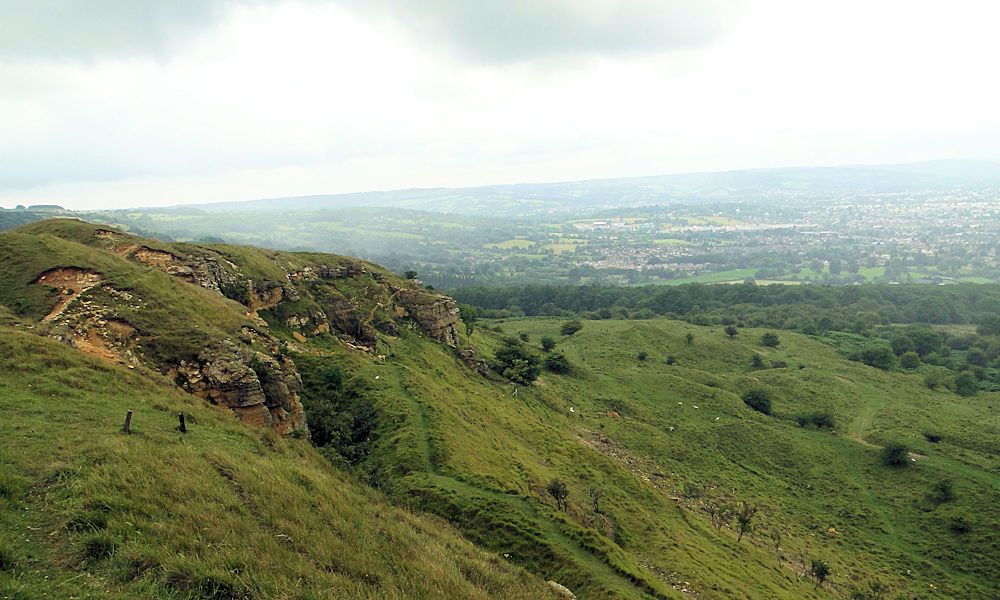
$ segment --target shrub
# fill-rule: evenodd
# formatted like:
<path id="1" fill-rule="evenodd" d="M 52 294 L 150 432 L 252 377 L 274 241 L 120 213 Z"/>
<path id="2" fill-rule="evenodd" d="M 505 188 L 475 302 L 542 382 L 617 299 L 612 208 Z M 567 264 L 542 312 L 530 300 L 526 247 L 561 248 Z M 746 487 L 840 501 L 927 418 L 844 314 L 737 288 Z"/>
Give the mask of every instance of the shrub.
<path id="1" fill-rule="evenodd" d="M 890 346 L 885 345 L 866 348 L 861 354 L 861 361 L 870 366 L 885 370 L 889 369 L 893 366 L 895 359 L 895 355 Z"/>
<path id="2" fill-rule="evenodd" d="M 812 558 L 810 562 L 810 570 L 815 580 L 817 586 L 821 585 L 829 575 L 831 570 L 829 565 L 819 558 Z"/>
<path id="3" fill-rule="evenodd" d="M 669 355 L 665 361 L 667 365 L 673 365 L 677 363 L 677 358 L 673 355 Z"/>
<path id="4" fill-rule="evenodd" d="M 235 282 L 224 283 L 220 287 L 220 292 L 227 298 L 248 306 L 250 302 L 248 287 L 245 283 Z"/>
<path id="5" fill-rule="evenodd" d="M 977 348 L 973 348 L 966 354 L 966 363 L 969 365 L 984 367 L 988 365 L 988 358 L 984 352 Z"/>
<path id="6" fill-rule="evenodd" d="M 924 383 L 927 388 L 933 390 L 947 381 L 947 371 L 936 368 L 935 369 L 926 373 L 924 377 Z"/>
<path id="7" fill-rule="evenodd" d="M 656 313 L 650 309 L 644 307 L 633 311 L 630 313 L 629 318 L 637 320 L 641 320 L 652 319 L 656 317 Z"/>
<path id="8" fill-rule="evenodd" d="M 545 336 L 540 339 L 541 346 L 545 352 L 551 351 L 555 347 L 556 343 L 555 339 L 549 336 Z"/>
<path id="9" fill-rule="evenodd" d="M 756 353 L 752 355 L 751 362 L 751 367 L 755 369 L 761 369 L 766 367 L 765 363 L 760 355 Z"/>
<path id="10" fill-rule="evenodd" d="M 544 363 L 544 367 L 551 372 L 563 374 L 569 372 L 570 368 L 570 363 L 562 353 L 552 353 L 545 358 Z"/>
<path id="11" fill-rule="evenodd" d="M 825 412 L 814 412 L 816 413 L 801 414 L 795 417 L 797 422 L 800 426 L 813 426 L 817 428 L 835 428 L 835 420 L 832 414 Z"/>
<path id="12" fill-rule="evenodd" d="M 903 353 L 899 358 L 899 364 L 902 369 L 914 369 L 920 366 L 920 362 L 919 357 L 916 352 L 910 351 Z"/>
<path id="13" fill-rule="evenodd" d="M 731 338 L 735 337 L 738 333 L 738 329 L 733 325 L 726 325 L 724 330 L 725 334 Z"/>
<path id="14" fill-rule="evenodd" d="M 954 376 L 954 385 L 956 393 L 962 396 L 970 396 L 975 395 L 978 390 L 978 383 L 972 373 L 964 371 Z"/>
<path id="15" fill-rule="evenodd" d="M 927 499 L 931 502 L 938 505 L 956 500 L 956 496 L 951 479 L 944 478 L 934 483 L 927 494 Z"/>
<path id="16" fill-rule="evenodd" d="M 943 437 L 940 433 L 933 431 L 924 431 L 923 435 L 927 441 L 934 443 L 940 442 Z"/>
<path id="17" fill-rule="evenodd" d="M 583 325 L 581 321 L 577 320 L 573 320 L 565 323 L 561 326 L 560 331 L 561 334 L 567 336 L 572 335 L 581 329 L 582 329 Z"/>
<path id="18" fill-rule="evenodd" d="M 276 378 L 274 372 L 270 367 L 255 356 L 249 361 L 248 365 L 255 373 L 261 385 L 263 385 L 274 382 Z"/>
<path id="19" fill-rule="evenodd" d="M 471 335 L 476 323 L 478 320 L 478 312 L 476 308 L 467 304 L 459 304 L 458 309 L 459 307 L 460 320 L 465 324 L 466 330 L 466 335 Z"/>
<path id="20" fill-rule="evenodd" d="M 546 489 L 547 493 L 555 499 L 558 509 L 565 511 L 566 509 L 568 494 L 568 489 L 566 485 L 562 480 L 555 478 L 547 485 Z"/>
<path id="21" fill-rule="evenodd" d="M 529 339 L 529 334 L 522 332 L 518 334 L 519 339 L 523 342 L 528 342 L 530 338 Z"/>
<path id="22" fill-rule="evenodd" d="M 900 467 L 905 466 L 910 462 L 908 456 L 908 448 L 902 443 L 895 442 L 887 445 L 883 448 L 881 461 L 884 465 L 894 467 Z"/>
<path id="23" fill-rule="evenodd" d="M 637 356 L 638 360 L 641 361 L 645 361 L 648 355 L 646 351 L 640 351 Z"/>
<path id="24" fill-rule="evenodd" d="M 682 495 L 687 498 L 699 498 L 703 495 L 704 491 L 703 487 L 693 482 L 684 481 Z"/>
<path id="25" fill-rule="evenodd" d="M 742 399 L 747 406 L 763 414 L 770 415 L 771 411 L 772 398 L 769 390 L 762 388 L 753 388 L 743 393 Z"/>
<path id="26" fill-rule="evenodd" d="M 760 341 L 761 345 L 769 347 L 776 347 L 781 343 L 776 333 L 772 332 L 768 332 L 763 334 Z"/>
<path id="27" fill-rule="evenodd" d="M 529 384 L 536 379 L 541 370 L 540 362 L 537 356 L 530 352 L 516 339 L 509 338 L 505 340 L 505 345 L 495 353 L 496 370 L 512 381 L 525 384 Z"/>
<path id="28" fill-rule="evenodd" d="M 963 514 L 953 514 L 948 520 L 948 528 L 955 533 L 961 534 L 969 532 L 972 528 L 972 522 Z"/>

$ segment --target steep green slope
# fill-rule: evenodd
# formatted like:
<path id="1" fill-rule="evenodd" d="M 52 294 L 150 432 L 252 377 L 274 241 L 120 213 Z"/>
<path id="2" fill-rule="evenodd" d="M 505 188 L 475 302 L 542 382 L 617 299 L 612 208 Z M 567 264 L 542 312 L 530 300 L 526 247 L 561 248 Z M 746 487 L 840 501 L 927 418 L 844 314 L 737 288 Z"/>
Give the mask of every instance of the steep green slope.
<path id="1" fill-rule="evenodd" d="M 493 382 L 478 376 L 444 349 L 404 330 L 381 341 L 387 360 L 351 366 L 379 408 L 382 426 L 369 456 L 360 463 L 378 481 L 423 509 L 445 516 L 483 546 L 505 553 L 538 574 L 563 582 L 583 597 L 797 598 L 843 596 L 874 581 L 907 598 L 933 591 L 952 598 L 981 598 L 997 594 L 997 505 L 1000 414 L 995 393 L 969 398 L 925 388 L 919 376 L 888 373 L 843 359 L 834 350 L 805 336 L 782 333 L 777 350 L 757 344 L 765 330 L 744 329 L 732 340 L 720 330 L 663 320 L 587 322 L 582 332 L 560 337 L 561 320 L 534 319 L 502 323 L 505 332 L 555 336 L 574 368 L 568 375 L 545 374 L 532 386 Z M 752 520 L 753 531 L 738 542 L 734 515 L 715 523 L 712 512 L 745 503 L 758 509 Z M 899 440 L 916 452 L 907 467 L 884 467 L 880 445 Z M 755 386 L 771 390 L 775 414 L 765 416 L 745 406 L 740 394 Z M 569 484 L 569 510 L 559 511 L 545 487 L 556 476 Z M 837 424 L 833 430 L 799 426 L 796 416 L 827 412 Z M 477 329 L 471 340 L 483 357 L 499 347 L 498 335 Z M 829 563 L 833 573 L 822 588 L 808 578 L 814 557 Z M 932 500 L 937 485 L 948 481 L 955 498 L 940 502 Z M 753 355 L 778 368 L 753 368 Z M 934 444 L 922 435 L 932 429 L 942 438 Z"/>
<path id="2" fill-rule="evenodd" d="M 925 388 L 920 376 L 889 373 L 841 359 L 833 350 L 802 335 L 783 333 L 777 350 L 757 344 L 765 330 L 744 329 L 732 340 L 721 331 L 668 321 L 588 321 L 583 330 L 558 344 L 575 368 L 569 376 L 546 374 L 544 384 L 525 398 L 574 404 L 574 413 L 566 413 L 566 430 L 608 437 L 621 466 L 650 476 L 651 482 L 680 500 L 685 510 L 704 515 L 713 504 L 746 500 L 760 507 L 758 545 L 770 546 L 772 533 L 780 535 L 782 563 L 794 569 L 818 555 L 833 565 L 833 580 L 843 592 L 872 578 L 914 595 L 935 588 L 950 597 L 980 598 L 995 595 L 1000 574 L 999 548 L 993 535 L 1000 518 L 995 500 L 1000 489 L 996 458 L 1000 453 L 1000 395 L 987 393 L 971 398 Z M 767 387 L 774 396 L 774 416 L 761 415 L 745 406 L 739 395 L 752 387 Z M 558 337 L 560 320 L 528 320 L 503 323 L 505 331 Z M 882 465 L 879 445 L 901 441 L 916 453 L 905 468 L 889 468 Z M 814 412 L 830 413 L 838 424 L 834 432 L 800 427 L 794 417 Z M 939 503 L 930 500 L 937 484 L 949 480 L 956 499 Z M 753 369 L 751 357 L 757 352 L 767 364 L 788 365 L 778 368 Z M 577 478 L 578 501 L 586 502 L 587 479 Z M 932 432 L 942 439 L 933 444 L 922 434 Z M 955 532 L 962 520 L 970 524 L 967 532 Z M 617 412 L 621 418 L 607 418 L 608 411 Z"/>
<path id="3" fill-rule="evenodd" d="M 442 522 L 403 510 L 323 460 L 305 440 L 281 439 L 269 429 L 250 428 L 234 421 L 231 415 L 167 384 L 154 373 L 108 365 L 61 344 L 4 324 L 0 328 L 0 439 L 5 440 L 0 451 L 0 598 L 32 598 L 427 598 L 550 597 L 545 584 L 499 557 L 479 551 Z M 133 411 L 130 435 L 121 431 L 127 410 Z M 179 433 L 177 412 L 185 412 L 188 432 Z"/>
<path id="4" fill-rule="evenodd" d="M 7 282 L 0 299 L 39 333 L 68 339 L 85 350 L 104 338 L 105 359 L 134 367 L 133 374 L 151 366 L 177 384 L 223 406 L 243 407 L 217 391 L 242 381 L 238 400 L 261 398 L 279 424 L 289 422 L 276 408 L 300 401 L 312 440 L 325 458 L 409 508 L 445 518 L 481 547 L 543 579 L 559 581 L 582 598 L 843 598 L 875 581 L 906 598 L 931 594 L 972 599 L 998 595 L 1000 547 L 992 534 L 999 522 L 997 457 L 1000 453 L 1000 396 L 989 392 L 970 398 L 925 388 L 919 375 L 884 372 L 840 357 L 832 348 L 806 336 L 782 332 L 777 349 L 758 345 L 764 330 L 742 329 L 731 340 L 723 330 L 661 319 L 588 321 L 575 335 L 561 336 L 562 319 L 529 319 L 500 323 L 503 334 L 525 334 L 531 347 L 550 335 L 572 366 L 567 374 L 545 373 L 531 386 L 504 381 L 481 362 L 505 344 L 500 333 L 481 328 L 459 333 L 455 304 L 377 267 L 351 258 L 219 245 L 163 244 L 65 219 L 34 224 L 0 235 L 0 267 Z M 249 459 L 224 462 L 221 444 L 203 453 L 209 474 L 249 489 L 265 469 Z M 282 440 L 270 432 L 248 438 L 292 457 L 317 457 L 301 440 Z M 764 389 L 774 398 L 772 415 L 757 413 L 740 398 L 749 389 Z M 913 452 L 905 466 L 885 467 L 881 447 L 900 441 Z M 41 276 L 63 278 L 69 265 L 84 284 L 101 275 L 86 291 L 42 284 Z M 301 494 L 287 504 L 315 510 L 314 488 L 298 491 L 295 475 L 274 484 Z M 282 504 L 263 502 L 248 511 L 280 521 L 288 518 Z M 829 563 L 831 575 L 821 586 L 810 578 L 813 558 Z M 555 478 L 568 485 L 565 508 L 547 490 Z M 215 388 L 203 384 L 218 366 L 236 364 Z M 257 596 L 282 588 L 269 580 L 255 583 Z M 751 526 L 740 536 L 735 513 L 743 509 Z M 217 540 L 249 535 L 233 523 Z M 426 597 L 467 597 L 441 587 Z M 167 431 L 177 408 L 158 415 Z M 304 435 L 306 428 L 274 427 L 282 433 Z M 239 564 L 217 576 L 251 572 Z M 834 423 L 833 428 L 798 425 L 802 422 Z M 201 402 L 174 390 L 178 402 Z M 170 449 L 168 432 L 154 447 Z M 165 543 L 180 544 L 180 528 Z M 108 334 L 123 322 L 126 334 Z M 272 531 L 298 540 L 304 534 Z M 169 464 L 193 460 L 187 453 Z M 192 556 L 187 545 L 177 555 Z"/>

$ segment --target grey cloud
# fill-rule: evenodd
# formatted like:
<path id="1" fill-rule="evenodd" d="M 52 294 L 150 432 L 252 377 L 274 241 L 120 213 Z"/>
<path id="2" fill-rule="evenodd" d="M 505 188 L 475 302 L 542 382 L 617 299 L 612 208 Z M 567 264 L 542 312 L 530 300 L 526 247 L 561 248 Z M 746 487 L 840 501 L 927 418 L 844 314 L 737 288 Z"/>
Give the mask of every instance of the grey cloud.
<path id="1" fill-rule="evenodd" d="M 0 59 L 90 59 L 108 56 L 149 55 L 162 56 L 168 53 L 174 43 L 217 22 L 228 5 L 235 4 L 238 0 L 3 0 L 0 4 Z"/>
<path id="2" fill-rule="evenodd" d="M 475 61 L 502 63 L 554 56 L 585 54 L 618 55 L 666 51 L 700 46 L 716 38 L 742 13 L 744 0 L 425 0 L 417 3 L 410 0 L 340 0 L 360 11 L 377 11 L 380 16 L 392 18 L 419 37 L 449 44 Z"/>
<path id="3" fill-rule="evenodd" d="M 701 45 L 717 37 L 742 11 L 742 0 L 302 0 L 306 2 L 335 2 L 361 13 L 395 20 L 422 42 L 445 43 L 465 58 L 479 62 L 503 63 L 544 57 L 583 54 L 613 55 L 664 51 Z M 136 55 L 167 56 L 175 46 L 219 21 L 231 6 L 276 3 L 286 0 L 1 0 L 0 5 L 0 59 L 87 59 Z"/>

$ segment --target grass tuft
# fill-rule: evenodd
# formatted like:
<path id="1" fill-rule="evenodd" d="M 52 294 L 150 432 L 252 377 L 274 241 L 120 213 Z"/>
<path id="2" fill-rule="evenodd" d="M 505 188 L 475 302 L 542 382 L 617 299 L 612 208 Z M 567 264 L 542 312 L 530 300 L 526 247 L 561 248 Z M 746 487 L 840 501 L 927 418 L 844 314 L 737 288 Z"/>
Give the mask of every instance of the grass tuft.
<path id="1" fill-rule="evenodd" d="M 0 572 L 9 572 L 13 571 L 16 565 L 15 554 L 13 546 L 5 539 L 0 536 Z"/>

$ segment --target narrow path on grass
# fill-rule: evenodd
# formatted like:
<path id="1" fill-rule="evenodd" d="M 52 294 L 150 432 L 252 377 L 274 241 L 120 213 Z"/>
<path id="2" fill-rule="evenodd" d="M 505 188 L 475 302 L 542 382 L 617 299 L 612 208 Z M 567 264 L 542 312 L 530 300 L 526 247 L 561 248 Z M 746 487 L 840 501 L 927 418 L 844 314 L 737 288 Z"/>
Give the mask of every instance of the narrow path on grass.
<path id="1" fill-rule="evenodd" d="M 424 471 L 436 475 L 436 465 L 432 458 L 429 436 L 429 421 L 423 406 L 407 391 L 405 383 L 408 369 L 392 363 L 387 363 L 386 366 L 390 368 L 392 375 L 391 379 L 393 387 L 398 391 L 397 396 L 405 399 L 409 406 L 409 423 L 414 433 L 415 448 L 420 455 Z"/>
<path id="2" fill-rule="evenodd" d="M 850 438 L 857 442 L 870 447 L 880 447 L 864 439 L 872 425 L 875 413 L 884 406 L 885 399 L 879 390 L 855 383 L 856 389 L 862 393 L 861 396 L 867 400 L 866 404 L 861 410 L 848 429 L 848 434 Z"/>
<path id="3" fill-rule="evenodd" d="M 442 489 L 449 489 L 459 492 L 466 498 L 485 497 L 495 504 L 509 507 L 506 512 L 510 514 L 519 514 L 527 516 L 538 526 L 541 538 L 551 540 L 552 544 L 568 552 L 577 561 L 577 565 L 565 565 L 569 567 L 584 567 L 596 580 L 642 597 L 647 596 L 669 597 L 637 584 L 618 572 L 599 556 L 592 553 L 583 548 L 562 531 L 555 519 L 545 514 L 543 505 L 521 496 L 477 487 L 458 479 L 434 473 L 430 479 Z M 550 577 L 551 573 L 542 576 Z M 674 591 L 678 596 L 682 593 Z"/>
<path id="4" fill-rule="evenodd" d="M 883 534 L 873 532 L 876 538 L 912 559 L 915 565 L 925 561 L 952 577 L 965 580 L 989 588 L 991 583 L 977 575 L 960 571 L 939 560 L 927 556 L 901 539 L 891 515 L 891 510 L 880 501 L 869 485 L 858 463 L 859 455 L 853 452 L 848 452 L 849 474 L 862 490 L 865 503 L 878 518 L 884 530 Z M 885 404 L 885 397 L 881 391 L 873 387 L 855 383 L 856 389 L 860 396 L 866 399 L 866 403 L 848 428 L 849 439 L 868 447 L 877 448 L 882 447 L 866 440 L 865 436 L 873 424 L 874 416 Z M 957 472 L 1000 489 L 1000 478 L 990 473 L 967 466 L 941 456 L 928 457 L 909 452 L 911 458 L 927 459 L 930 465 L 934 465 L 946 472 Z"/>
<path id="5" fill-rule="evenodd" d="M 461 480 L 439 473 L 430 441 L 431 418 L 422 402 L 414 397 L 407 391 L 405 383 L 409 368 L 390 363 L 392 385 L 397 389 L 400 397 L 406 399 L 411 417 L 407 420 L 414 430 L 414 439 L 423 462 L 425 470 L 438 488 L 455 490 L 465 498 L 486 497 L 496 505 L 508 507 L 508 513 L 527 515 L 539 529 L 542 538 L 571 555 L 575 560 L 576 565 L 565 565 L 585 568 L 596 579 L 640 597 L 652 595 L 669 598 L 657 592 L 653 593 L 643 585 L 638 585 L 627 576 L 617 571 L 602 557 L 583 548 L 563 531 L 554 519 L 544 514 L 544 507 L 536 501 L 519 496 L 472 485 Z"/>

